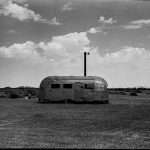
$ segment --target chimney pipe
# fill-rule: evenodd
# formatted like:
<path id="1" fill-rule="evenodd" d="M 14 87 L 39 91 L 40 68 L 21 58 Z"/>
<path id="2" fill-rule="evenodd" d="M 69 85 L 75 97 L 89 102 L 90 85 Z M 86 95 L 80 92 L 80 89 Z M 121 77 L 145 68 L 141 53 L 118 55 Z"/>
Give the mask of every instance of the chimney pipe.
<path id="1" fill-rule="evenodd" d="M 86 56 L 89 55 L 89 52 L 84 52 L 84 77 L 88 76 L 87 75 L 87 63 L 86 60 L 87 62 Z"/>
<path id="2" fill-rule="evenodd" d="M 86 52 L 84 52 L 84 75 L 86 78 Z"/>

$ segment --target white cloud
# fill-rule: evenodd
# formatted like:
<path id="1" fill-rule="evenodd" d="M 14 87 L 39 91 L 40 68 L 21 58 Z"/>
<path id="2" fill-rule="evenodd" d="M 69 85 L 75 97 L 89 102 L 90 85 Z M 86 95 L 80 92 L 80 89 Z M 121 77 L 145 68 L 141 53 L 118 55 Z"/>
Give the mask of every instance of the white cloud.
<path id="1" fill-rule="evenodd" d="M 132 24 L 128 25 L 121 26 L 125 29 L 139 29 L 143 26 L 140 25 Z"/>
<path id="2" fill-rule="evenodd" d="M 93 51 L 91 53 L 92 56 L 90 58 L 91 62 L 95 61 L 98 65 L 107 65 L 105 66 L 109 65 L 113 66 L 114 64 L 114 68 L 112 69 L 115 69 L 115 65 L 128 64 L 129 66 L 133 64 L 135 65 L 139 65 L 141 66 L 143 65 L 143 69 L 145 66 L 147 66 L 142 64 L 142 62 L 144 62 L 148 60 L 150 61 L 150 51 L 145 49 L 145 48 L 128 47 L 125 47 L 123 48 L 118 51 L 107 53 L 104 54 L 106 55 L 101 55 L 101 53 L 100 53 L 98 48 L 93 49 Z"/>
<path id="3" fill-rule="evenodd" d="M 27 2 L 29 0 L 13 0 L 11 1 L 16 2 L 22 4 Z"/>
<path id="4" fill-rule="evenodd" d="M 33 58 L 38 57 L 38 53 L 35 51 L 36 47 L 35 43 L 30 41 L 27 41 L 27 42 L 20 44 L 16 43 L 8 47 L 0 47 L 0 54 L 2 57 L 13 58 L 13 57 L 15 58 L 24 59 L 28 58 L 32 59 Z"/>
<path id="5" fill-rule="evenodd" d="M 17 33 L 16 30 L 11 29 L 9 30 L 8 31 L 9 34 L 13 34 Z"/>
<path id="6" fill-rule="evenodd" d="M 108 24 L 113 24 L 118 22 L 112 18 L 105 19 L 105 17 L 104 16 L 100 16 L 98 20 L 99 23 Z"/>
<path id="7" fill-rule="evenodd" d="M 1 10 L 0 9 L 0 14 L 2 14 L 6 16 L 11 16 L 11 17 L 19 19 L 21 21 L 29 19 L 34 19 L 32 20 L 37 21 L 41 19 L 41 16 L 39 14 L 35 14 L 35 12 L 27 8 L 21 6 L 17 4 L 12 2 L 13 1 L 8 1 L 8 2 L 5 6 L 4 4 Z"/>
<path id="8" fill-rule="evenodd" d="M 139 20 L 131 21 L 131 24 L 144 25 L 150 25 L 150 19 L 143 19 Z"/>
<path id="9" fill-rule="evenodd" d="M 65 34 L 67 35 L 57 36 L 53 37 L 51 41 L 47 42 L 43 42 L 35 43 L 31 41 L 28 41 L 24 43 L 16 43 L 8 47 L 2 46 L 4 47 L 0 47 L 0 56 L 3 57 L 19 59 L 24 59 L 28 58 L 32 60 L 34 57 L 34 61 L 36 59 L 43 59 L 52 60 L 52 59 L 57 61 L 60 60 L 66 59 L 70 57 L 71 60 L 74 56 L 78 56 L 80 52 L 84 49 L 84 47 L 89 45 L 90 42 L 87 36 L 87 33 L 85 32 L 77 33 L 76 31 L 75 33 Z"/>
<path id="10" fill-rule="evenodd" d="M 91 28 L 87 31 L 87 32 L 91 34 L 95 34 L 99 32 L 102 32 L 102 29 L 99 27 L 93 27 Z"/>
<path id="11" fill-rule="evenodd" d="M 53 18 L 49 21 L 48 22 L 46 21 L 48 24 L 55 25 L 62 25 L 62 22 L 61 24 L 55 16 L 54 18 Z"/>
<path id="12" fill-rule="evenodd" d="M 101 76 L 105 78 L 107 80 L 109 87 L 125 87 L 144 86 L 148 86 L 150 83 L 150 78 L 149 80 L 150 72 L 149 70 L 150 66 L 150 51 L 143 48 L 129 47 L 124 47 L 118 51 L 109 53 L 104 54 L 106 55 L 101 55 L 98 48 L 93 48 L 89 55 L 87 57 L 87 74 L 90 75 L 97 76 Z M 74 58 L 71 61 L 68 59 L 54 63 L 55 69 L 51 74 L 64 75 L 83 75 L 83 55 L 84 54 L 80 53 L 80 57 L 78 57 L 74 54 L 68 56 Z"/>
<path id="13" fill-rule="evenodd" d="M 88 70 L 89 70 L 88 74 L 91 75 L 99 75 L 105 77 L 109 84 L 109 86 L 114 87 L 124 87 L 143 86 L 149 86 L 150 82 L 149 78 L 150 74 L 149 67 L 150 69 L 150 51 L 143 48 L 128 47 L 124 47 L 118 51 L 109 53 L 104 54 L 106 55 L 101 55 L 98 50 L 99 49 L 95 49 L 88 57 Z"/>
<path id="14" fill-rule="evenodd" d="M 150 26 L 150 19 L 139 19 L 141 20 L 136 20 L 132 21 L 127 25 L 121 26 L 125 29 L 139 29 L 145 26 Z"/>
<path id="15" fill-rule="evenodd" d="M 150 51 L 147 50 L 143 48 L 128 47 L 124 47 L 124 48 L 119 51 L 118 51 L 111 53 L 107 53 L 102 59 L 103 62 L 112 63 L 128 63 L 132 62 L 136 64 L 137 64 L 137 61 L 135 60 L 138 60 L 138 63 L 141 59 L 143 60 L 149 58 L 150 58 Z"/>
<path id="16" fill-rule="evenodd" d="M 38 64 L 37 74 L 39 72 L 45 75 L 83 75 L 83 50 L 87 49 L 90 53 L 87 58 L 87 74 L 90 75 L 102 76 L 108 81 L 109 87 L 147 86 L 150 84 L 150 78 L 149 80 L 150 72 L 150 51 L 144 48 L 128 47 L 123 48 L 118 51 L 106 53 L 102 55 L 98 48 L 94 48 L 90 47 L 90 41 L 87 36 L 87 32 L 81 32 L 79 33 L 75 32 L 64 35 L 56 36 L 51 39 L 51 40 L 47 42 L 43 42 L 35 43 L 31 41 L 28 41 L 24 43 L 19 43 L 13 44 L 8 47 L 0 47 L 0 57 L 4 57 L 8 59 L 10 58 L 17 60 L 21 63 L 26 62 L 30 68 L 30 64 Z"/>
<path id="17" fill-rule="evenodd" d="M 82 50 L 80 49 L 75 49 L 78 48 L 84 47 L 84 46 L 89 44 L 90 42 L 87 36 L 87 33 L 85 32 L 79 32 L 81 33 L 73 32 L 75 33 L 71 33 L 61 36 L 57 36 L 52 38 L 52 41 L 55 42 L 61 43 L 63 46 L 64 44 L 67 50 L 69 47 L 69 51 L 77 51 Z M 73 47 L 73 50 L 72 49 Z"/>
<path id="18" fill-rule="evenodd" d="M 13 18 L 15 18 L 21 21 L 30 20 L 34 20 L 32 21 L 44 23 L 52 25 L 60 25 L 60 24 L 56 19 L 56 17 L 55 17 L 51 20 L 46 19 L 41 16 L 41 15 L 36 13 L 32 10 L 28 8 L 28 4 L 24 1 L 12 0 L 8 0 L 6 1 L 2 0 L 0 3 L 0 15 L 9 16 Z M 24 6 L 17 4 L 19 3 L 25 3 Z"/>
<path id="19" fill-rule="evenodd" d="M 93 34 L 97 33 L 97 30 L 93 27 L 91 28 L 86 32 Z"/>
<path id="20" fill-rule="evenodd" d="M 63 11 L 71 11 L 73 9 L 72 6 L 72 2 L 67 2 L 67 3 L 63 5 L 62 10 Z"/>

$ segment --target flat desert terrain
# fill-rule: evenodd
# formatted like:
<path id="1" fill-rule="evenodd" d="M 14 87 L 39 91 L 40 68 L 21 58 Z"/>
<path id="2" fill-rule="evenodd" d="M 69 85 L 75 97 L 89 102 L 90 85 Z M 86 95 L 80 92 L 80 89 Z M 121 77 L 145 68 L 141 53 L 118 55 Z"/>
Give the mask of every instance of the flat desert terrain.
<path id="1" fill-rule="evenodd" d="M 123 95 L 115 94 L 110 94 L 110 104 L 43 104 L 37 103 L 37 99 L 26 100 L 22 98 L 15 99 L 1 98 L 0 101 L 0 148 L 150 148 L 150 95 L 143 94 L 136 96 Z"/>

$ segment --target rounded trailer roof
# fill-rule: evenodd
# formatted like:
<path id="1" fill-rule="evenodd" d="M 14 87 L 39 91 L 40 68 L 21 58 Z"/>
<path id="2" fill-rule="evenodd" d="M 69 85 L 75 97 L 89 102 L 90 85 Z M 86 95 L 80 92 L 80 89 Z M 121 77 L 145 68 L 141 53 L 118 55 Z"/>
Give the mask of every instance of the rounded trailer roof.
<path id="1" fill-rule="evenodd" d="M 81 76 L 49 76 L 45 78 L 41 81 L 40 87 L 41 86 L 46 86 L 47 84 L 59 82 L 57 83 L 69 83 L 82 82 L 87 83 L 91 81 L 93 82 L 93 81 L 98 83 L 103 84 L 107 86 L 107 82 L 101 77 L 95 76 L 85 76 L 87 77 Z"/>

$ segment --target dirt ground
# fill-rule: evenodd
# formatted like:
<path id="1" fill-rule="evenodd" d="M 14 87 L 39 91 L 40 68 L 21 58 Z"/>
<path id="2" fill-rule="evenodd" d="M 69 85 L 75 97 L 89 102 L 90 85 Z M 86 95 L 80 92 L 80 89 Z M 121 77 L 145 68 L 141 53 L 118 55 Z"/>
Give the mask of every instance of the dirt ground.
<path id="1" fill-rule="evenodd" d="M 0 98 L 0 148 L 150 148 L 150 116 L 149 118 L 150 110 L 150 99 L 149 95 L 130 96 L 126 95 L 119 95 L 112 94 L 110 97 L 110 104 L 41 104 L 37 103 L 37 99 L 26 100 L 24 99 L 10 99 Z"/>

